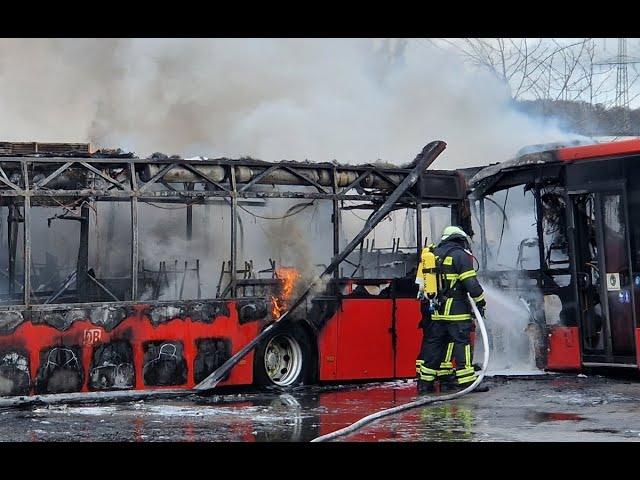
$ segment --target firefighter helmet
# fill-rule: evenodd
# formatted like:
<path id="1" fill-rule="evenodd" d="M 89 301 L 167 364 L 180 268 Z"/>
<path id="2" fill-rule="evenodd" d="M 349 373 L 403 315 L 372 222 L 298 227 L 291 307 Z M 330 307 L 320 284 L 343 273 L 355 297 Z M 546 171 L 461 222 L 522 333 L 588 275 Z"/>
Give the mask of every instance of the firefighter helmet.
<path id="1" fill-rule="evenodd" d="M 461 237 L 470 242 L 470 238 L 464 230 L 459 227 L 455 226 L 447 226 L 443 231 L 441 241 L 444 241 L 453 237 Z"/>

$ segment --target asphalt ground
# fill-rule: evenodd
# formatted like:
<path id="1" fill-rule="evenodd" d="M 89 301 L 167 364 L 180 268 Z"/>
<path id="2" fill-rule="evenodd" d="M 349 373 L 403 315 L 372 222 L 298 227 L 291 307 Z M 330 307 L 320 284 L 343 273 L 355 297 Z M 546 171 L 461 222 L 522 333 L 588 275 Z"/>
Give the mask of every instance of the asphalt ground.
<path id="1" fill-rule="evenodd" d="M 113 441 L 122 442 L 219 442 L 288 441 L 305 442 L 348 425 L 371 413 L 414 400 L 416 396 L 414 381 L 395 381 L 375 384 L 316 386 L 300 388 L 289 392 L 244 390 L 210 397 L 191 396 L 180 398 L 93 404 L 62 404 L 0 409 L 0 440 L 18 442 Z M 612 378 L 601 376 L 579 376 L 572 374 L 522 377 L 490 377 L 482 384 L 490 387 L 489 392 L 473 393 L 454 400 L 420 407 L 373 423 L 338 441 L 363 442 L 514 441 L 544 442 L 551 441 L 640 441 L 640 391 L 636 378 Z"/>

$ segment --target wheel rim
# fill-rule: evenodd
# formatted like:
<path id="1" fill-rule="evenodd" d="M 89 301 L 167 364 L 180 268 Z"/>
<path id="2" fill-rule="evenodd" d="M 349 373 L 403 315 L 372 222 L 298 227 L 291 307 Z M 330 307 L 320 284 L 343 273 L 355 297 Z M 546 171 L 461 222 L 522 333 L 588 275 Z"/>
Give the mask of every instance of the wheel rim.
<path id="1" fill-rule="evenodd" d="M 298 378 L 302 370 L 302 350 L 298 341 L 289 335 L 285 334 L 281 334 L 274 337 L 270 340 L 265 350 L 264 357 L 265 370 L 270 381 L 279 386 L 287 386 L 293 384 Z"/>

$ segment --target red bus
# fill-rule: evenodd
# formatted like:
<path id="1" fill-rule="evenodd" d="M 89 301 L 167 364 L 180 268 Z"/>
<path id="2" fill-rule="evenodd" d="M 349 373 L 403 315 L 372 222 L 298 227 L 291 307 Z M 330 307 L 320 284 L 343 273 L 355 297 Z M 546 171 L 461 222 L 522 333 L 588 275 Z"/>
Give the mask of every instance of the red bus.
<path id="1" fill-rule="evenodd" d="M 511 160 L 486 167 L 467 169 L 475 229 L 481 233 L 476 244 L 484 281 L 499 288 L 515 298 L 520 297 L 528 305 L 537 333 L 537 361 L 539 368 L 578 371 L 600 367 L 638 369 L 639 342 L 638 318 L 640 312 L 640 186 L 640 139 L 614 142 L 571 146 L 549 145 L 531 149 Z"/>
<path id="2" fill-rule="evenodd" d="M 90 151 L 88 144 L 0 143 L 0 216 L 7 221 L 0 222 L 0 395 L 5 396 L 124 390 L 191 389 L 272 323 L 306 277 L 331 261 L 376 206 L 385 201 L 411 169 L 378 163 L 356 165 L 284 161 L 271 163 L 248 158 L 185 158 L 156 154 L 144 159 L 119 150 Z M 318 382 L 391 379 L 415 376 L 414 363 L 421 337 L 414 279 L 418 252 L 426 237 L 437 234 L 446 223 L 471 224 L 464 177 L 456 171 L 425 170 L 415 185 L 398 199 L 390 216 L 344 261 L 331 280 L 293 313 L 297 321 L 264 341 L 232 369 L 221 385 L 269 385 L 282 388 Z"/>

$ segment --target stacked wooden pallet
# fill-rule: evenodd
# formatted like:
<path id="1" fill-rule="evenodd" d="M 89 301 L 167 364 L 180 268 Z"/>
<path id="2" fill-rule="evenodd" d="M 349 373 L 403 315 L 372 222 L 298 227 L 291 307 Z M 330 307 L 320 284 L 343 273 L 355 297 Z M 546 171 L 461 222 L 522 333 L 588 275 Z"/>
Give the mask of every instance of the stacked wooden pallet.
<path id="1" fill-rule="evenodd" d="M 90 154 L 89 144 L 85 143 L 49 143 L 27 142 L 0 142 L 0 155 L 20 155 L 43 154 L 41 153 L 52 154 L 81 153 Z"/>

